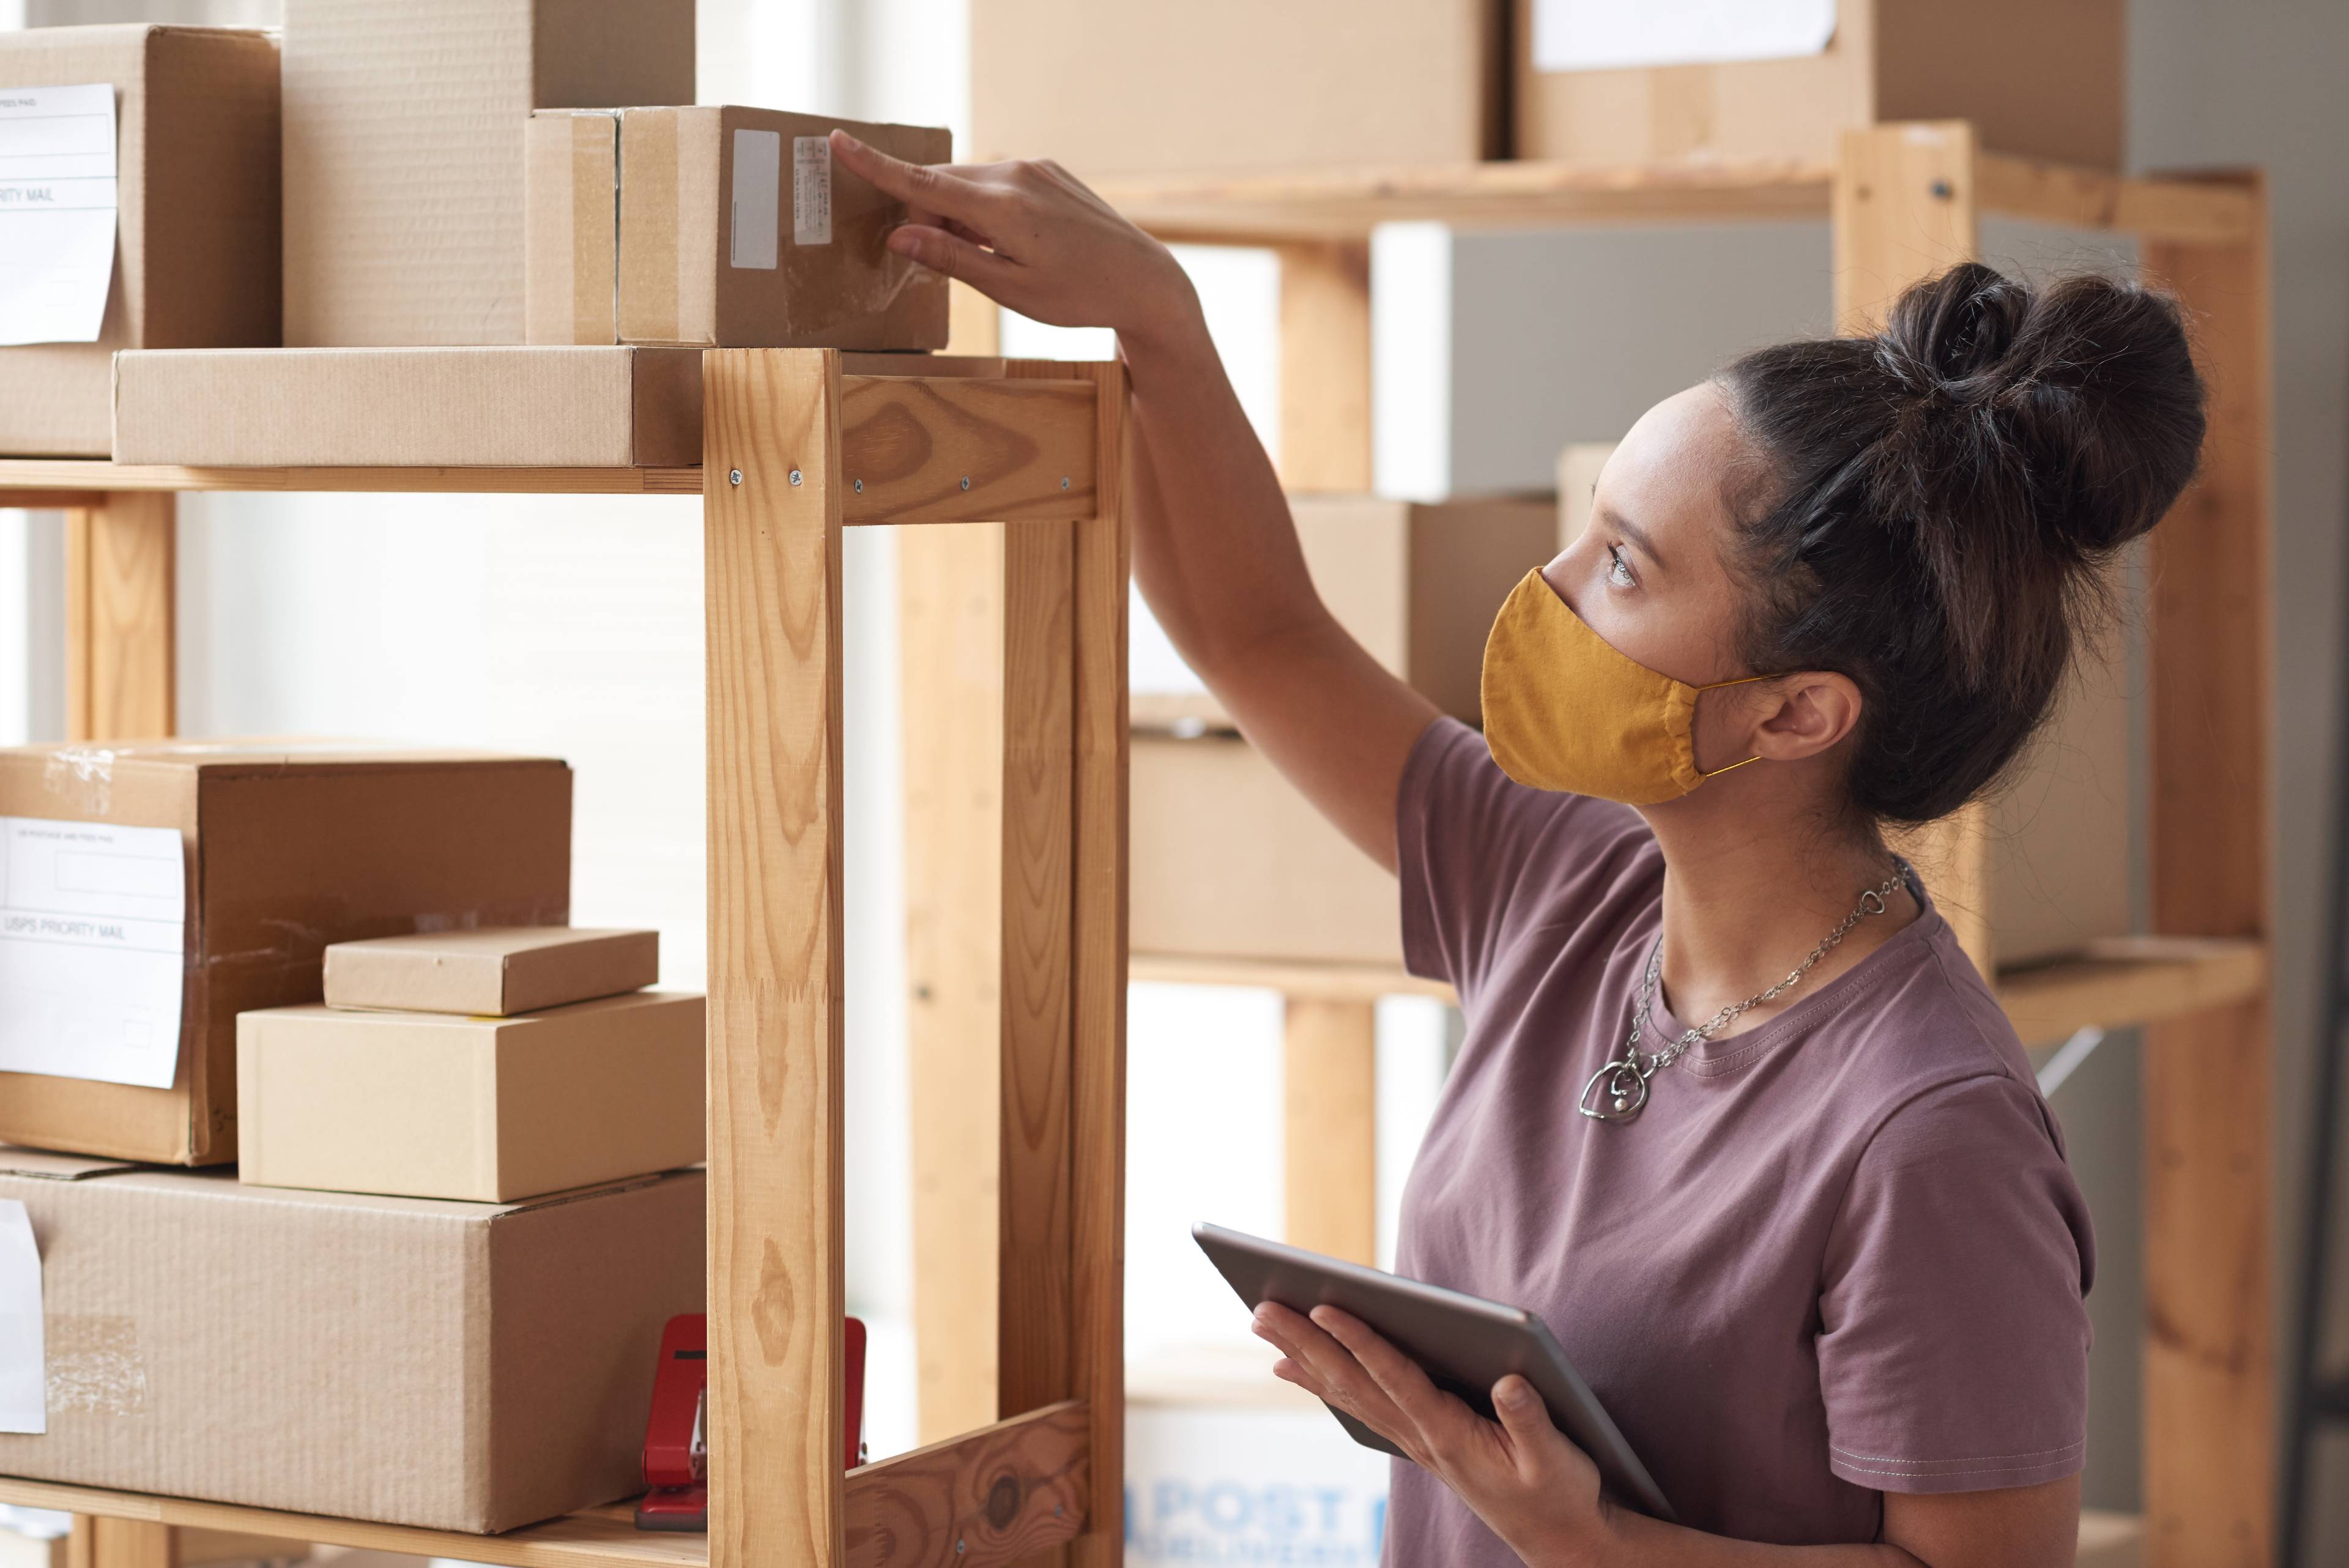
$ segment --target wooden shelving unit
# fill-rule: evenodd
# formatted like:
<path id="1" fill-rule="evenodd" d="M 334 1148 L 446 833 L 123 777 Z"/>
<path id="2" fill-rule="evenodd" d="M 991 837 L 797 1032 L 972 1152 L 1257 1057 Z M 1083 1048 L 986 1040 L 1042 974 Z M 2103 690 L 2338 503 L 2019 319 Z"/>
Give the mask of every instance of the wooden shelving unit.
<path id="1" fill-rule="evenodd" d="M 68 703 L 78 740 L 168 734 L 171 707 L 171 492 L 217 490 L 699 493 L 704 501 L 708 718 L 710 1532 L 707 1537 L 639 1533 L 624 1508 L 598 1510 L 491 1538 L 0 1478 L 0 1500 L 86 1515 L 87 1568 L 173 1568 L 173 1530 L 188 1526 L 543 1568 L 996 1565 L 1061 1547 L 1072 1563 L 1113 1564 L 1122 1553 L 1126 545 L 1123 370 L 1119 366 L 760 349 L 704 355 L 704 465 L 698 469 L 203 470 L 0 461 L 0 504 L 68 508 Z M 978 913 L 1004 953 L 991 1080 L 1006 1108 L 997 1213 L 986 1227 L 1006 1333 L 991 1355 L 991 1407 L 943 1442 L 850 1472 L 842 1470 L 842 1178 L 843 526 L 984 520 L 999 523 L 996 574 L 982 589 L 1016 609 L 1001 649 L 1004 763 L 991 784 L 1009 895 Z"/>
<path id="2" fill-rule="evenodd" d="M 1282 477 L 1292 492 L 1371 490 L 1369 233 L 1377 223 L 1420 219 L 1479 229 L 1813 219 L 1831 225 L 1837 320 L 1859 330 L 1910 281 L 1977 254 L 1983 213 L 2135 236 L 2145 273 L 2178 295 L 2193 317 L 2214 396 L 2202 477 L 2154 536 L 2151 604 L 2154 934 L 2107 944 L 2058 963 L 2002 971 L 1980 911 L 1988 870 L 1982 815 L 1962 812 L 1929 838 L 1943 904 L 2025 1039 L 2048 1043 L 2085 1025 L 2146 1024 L 2146 1560 L 2158 1565 L 2269 1560 L 2273 1471 L 2270 1314 L 2271 1044 L 2268 833 L 2270 323 L 2265 187 L 2256 171 L 2135 179 L 1988 152 L 1962 121 L 1851 131 L 1832 163 L 1764 161 L 1599 169 L 1528 161 L 1410 170 L 1357 169 L 1110 182 L 1102 194 L 1168 240 L 1271 247 L 1281 262 Z M 1288 999 L 1289 1239 L 1367 1260 L 1374 1184 L 1372 1004 L 1382 994 L 1444 992 L 1391 970 L 1139 954 L 1135 980 L 1271 986 Z M 950 1072 L 955 1051 L 947 1023 L 973 1017 L 967 972 L 947 961 L 916 975 L 936 1058 Z M 918 1311 L 936 1314 L 984 1274 L 985 1258 L 948 1246 L 918 1253 Z M 909 605 L 951 578 L 952 566 L 928 548 L 906 555 Z M 946 658 L 945 639 L 916 631 L 905 644 L 909 697 L 941 688 L 911 676 Z M 915 836 L 949 837 L 953 814 L 940 799 L 916 800 Z M 983 732 L 964 739 L 960 764 L 988 754 Z M 1309 1165 L 1294 1157 L 1300 1142 L 1322 1151 Z"/>

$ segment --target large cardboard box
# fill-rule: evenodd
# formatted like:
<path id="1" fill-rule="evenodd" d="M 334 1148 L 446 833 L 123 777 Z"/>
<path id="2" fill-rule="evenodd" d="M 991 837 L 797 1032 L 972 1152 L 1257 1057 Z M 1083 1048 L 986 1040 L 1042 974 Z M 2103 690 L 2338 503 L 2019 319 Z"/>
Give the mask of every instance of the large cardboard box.
<path id="1" fill-rule="evenodd" d="M 1773 57 L 1722 59 L 1720 19 L 1685 7 L 1602 6 L 1598 0 L 1515 0 L 1515 154 L 1520 158 L 1602 163 L 1768 158 L 1833 161 L 1843 130 L 1881 122 L 1955 119 L 1973 121 L 1989 149 L 2110 170 L 2120 166 L 2124 128 L 2124 0 L 1813 0 L 1808 9 L 1832 28 L 1823 49 Z M 1577 15 L 1611 9 L 1605 57 L 1671 62 L 1598 68 L 1547 69 L 1544 63 L 1595 57 L 1568 41 L 1595 36 Z"/>
<path id="2" fill-rule="evenodd" d="M 1189 739 L 1138 732 L 1132 737 L 1130 766 L 1131 947 L 1137 953 L 1202 958 L 1310 961 L 1398 965 L 1402 961 L 1396 879 L 1351 844 L 1251 746 L 1235 735 L 1212 732 Z"/>
<path id="3" fill-rule="evenodd" d="M 98 342 L 0 348 L 0 454 L 105 457 L 110 450 L 110 359 L 118 348 L 271 345 L 278 341 L 279 110 L 277 47 L 271 36 L 257 31 L 128 25 L 42 28 L 0 33 L 0 95 L 11 88 L 108 83 L 116 88 L 119 207 L 114 272 Z"/>
<path id="4" fill-rule="evenodd" d="M 568 917 L 572 775 L 562 761 L 483 753 L 372 749 L 360 742 L 160 741 L 0 749 L 0 817 L 177 830 L 184 859 L 184 949 L 175 1074 L 170 1088 L 27 1072 L 0 1072 L 0 1137 L 12 1143 L 163 1163 L 211 1164 L 236 1158 L 235 1016 L 243 1011 L 317 1002 L 325 946 L 344 940 L 469 925 L 562 924 Z M 104 888 L 120 868 L 91 863 L 80 868 L 88 885 Z"/>
<path id="5" fill-rule="evenodd" d="M 313 347 L 493 345 L 524 342 L 524 133 L 533 109 L 693 102 L 696 13 L 690 0 L 286 0 L 285 56 L 285 342 Z"/>
<path id="6" fill-rule="evenodd" d="M 231 1172 L 156 1172 L 10 1150 L 0 1158 L 0 1197 L 24 1202 L 42 1254 L 47 1399 L 46 1433 L 0 1435 L 0 1469 L 13 1476 L 476 1533 L 504 1530 L 636 1492 L 661 1326 L 671 1314 L 704 1311 L 704 1176 L 690 1170 L 523 1204 L 492 1205 L 241 1188 Z"/>
<path id="7" fill-rule="evenodd" d="M 499 348 L 233 350 L 124 354 L 116 367 L 114 452 L 117 462 L 222 466 L 329 466 L 600 467 L 698 465 L 702 453 L 700 355 L 668 348 L 514 347 Z"/>
<path id="8" fill-rule="evenodd" d="M 323 996 L 327 1007 L 455 1013 L 499 1017 L 632 992 L 655 983 L 658 974 L 658 932 L 648 929 L 523 927 L 433 931 L 333 944 L 325 950 Z"/>
<path id="9" fill-rule="evenodd" d="M 974 148 L 978 158 L 1053 158 L 1086 178 L 1176 171 L 1266 170 L 1319 165 L 1452 164 L 1500 155 L 1503 146 L 1501 21 L 1498 0 L 1196 0 L 1177 6 L 1147 0 L 978 0 L 970 12 Z"/>
<path id="10" fill-rule="evenodd" d="M 502 1202 L 698 1163 L 704 1158 L 704 999 L 698 994 L 646 992 L 501 1018 L 305 1006 L 243 1012 L 238 1020 L 239 1176 L 247 1184 Z"/>
<path id="11" fill-rule="evenodd" d="M 947 338 L 947 279 L 887 249 L 886 235 L 906 216 L 904 205 L 833 163 L 825 135 L 836 126 L 908 162 L 942 163 L 952 157 L 949 131 L 747 108 L 709 106 L 539 113 L 528 128 L 528 329 L 531 342 L 663 344 L 696 347 L 821 347 L 883 350 L 940 349 Z"/>
<path id="12" fill-rule="evenodd" d="M 1385 667 L 1450 713 L 1474 724 L 1479 718 L 1479 680 L 1484 646 L 1497 608 L 1525 573 L 1544 565 L 1557 551 L 1557 504 L 1547 496 L 1496 496 L 1424 504 L 1361 496 L 1314 494 L 1290 498 L 1298 534 L 1314 585 L 1334 617 Z M 1228 725 L 1221 705 L 1209 693 L 1136 691 L 1130 696 L 1133 723 L 1142 729 Z"/>

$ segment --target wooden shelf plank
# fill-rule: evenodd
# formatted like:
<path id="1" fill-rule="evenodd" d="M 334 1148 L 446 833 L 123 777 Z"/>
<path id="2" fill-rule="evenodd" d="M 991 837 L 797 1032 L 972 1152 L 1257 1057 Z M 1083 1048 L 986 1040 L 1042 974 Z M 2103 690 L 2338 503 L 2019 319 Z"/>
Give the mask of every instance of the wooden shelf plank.
<path id="1" fill-rule="evenodd" d="M 1106 182 L 1100 193 L 1137 223 L 1168 240 L 1247 244 L 1361 238 L 1377 223 L 1409 220 L 1443 222 L 1463 228 L 1514 228 L 1663 221 L 1733 222 L 1826 219 L 1829 209 L 1831 165 L 1788 160 L 1606 167 L 1515 160 L 1430 168 L 1332 169 L 1261 175 L 1168 177 Z M 2181 181 L 2143 179 L 1986 153 L 1980 163 L 1978 205 L 1986 212 L 2193 243 L 2247 243 L 2253 229 L 2253 210 L 2239 192 Z"/>
<path id="2" fill-rule="evenodd" d="M 170 465 L 118 465 L 100 460 L 0 459 L 0 504 L 46 507 L 73 504 L 69 493 L 157 492 L 365 492 L 395 493 L 699 494 L 703 489 L 700 467 L 642 468 L 202 468 Z"/>

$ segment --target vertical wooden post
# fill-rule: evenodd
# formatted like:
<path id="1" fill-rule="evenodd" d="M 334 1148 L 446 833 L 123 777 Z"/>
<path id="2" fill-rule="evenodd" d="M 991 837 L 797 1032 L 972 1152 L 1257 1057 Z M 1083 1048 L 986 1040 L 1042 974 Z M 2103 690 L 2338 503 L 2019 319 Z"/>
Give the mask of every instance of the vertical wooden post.
<path id="1" fill-rule="evenodd" d="M 171 735 L 175 728 L 174 587 L 175 584 L 174 496 L 166 492 L 126 492 L 108 494 L 103 506 L 69 510 L 66 514 L 67 587 L 67 728 L 75 741 Z"/>
<path id="2" fill-rule="evenodd" d="M 2156 930 L 2175 935 L 2262 936 L 2270 930 L 2268 730 L 2271 689 L 2271 331 L 2265 187 L 2257 176 L 2237 176 L 2255 198 L 2254 240 L 2247 244 L 2147 244 L 2142 261 L 2149 280 L 2174 290 L 2190 315 L 2211 400 L 2201 476 L 2152 535 L 2152 893 Z M 2144 1050 L 2146 1310 L 2144 1478 L 2148 1563 L 2157 1568 L 2271 1562 L 2274 1480 L 2270 1189 L 2272 1155 L 2271 1004 L 2264 998 L 2147 1028 Z"/>
<path id="3" fill-rule="evenodd" d="M 1831 200 L 1835 312 L 1838 332 L 1857 333 L 1880 327 L 1889 306 L 1909 285 L 1980 254 L 1974 131 L 1962 121 L 1886 125 L 1844 132 Z M 1977 802 L 1925 828 L 1900 836 L 1894 846 L 1913 862 L 1969 956 L 1987 979 L 1996 975 L 1990 900 L 1988 809 Z"/>
<path id="4" fill-rule="evenodd" d="M 1071 1394 L 1085 1400 L 1091 1428 L 1086 1532 L 1071 1548 L 1076 1568 L 1117 1568 L 1123 1559 L 1124 1174 L 1128 928 L 1128 595 L 1130 539 L 1126 506 L 1128 382 L 1122 363 L 1088 367 L 1099 388 L 1096 519 L 1075 525 L 1073 540 L 1074 677 L 1071 974 L 1072 1328 Z"/>
<path id="5" fill-rule="evenodd" d="M 1372 1002 L 1285 997 L 1284 1146 L 1286 1239 L 1292 1244 L 1365 1264 L 1376 1262 L 1376 1108 L 1375 1005 Z"/>
<path id="6" fill-rule="evenodd" d="M 840 1563 L 843 1556 L 842 1196 L 842 567 L 838 355 L 833 350 L 713 350 L 704 355 L 709 872 L 709 1201 L 710 1559 L 713 1568 Z"/>
<path id="7" fill-rule="evenodd" d="M 76 1514 L 67 1551 L 68 1568 L 181 1568 L 180 1532 L 176 1527 L 150 1521 Z"/>
<path id="8" fill-rule="evenodd" d="M 1292 492 L 1368 493 L 1372 483 L 1371 306 L 1368 244 L 1362 242 L 1290 244 L 1278 247 L 1280 273 L 1280 474 L 1285 487 Z"/>

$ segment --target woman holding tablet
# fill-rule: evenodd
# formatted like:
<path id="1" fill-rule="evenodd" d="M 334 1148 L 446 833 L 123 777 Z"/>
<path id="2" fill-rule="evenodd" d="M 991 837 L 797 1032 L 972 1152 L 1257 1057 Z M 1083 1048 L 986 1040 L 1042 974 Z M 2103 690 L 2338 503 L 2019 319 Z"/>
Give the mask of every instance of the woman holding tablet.
<path id="1" fill-rule="evenodd" d="M 1257 1327 L 1284 1353 L 1279 1371 L 1395 1441 L 1387 1562 L 1402 1565 L 1815 1563 L 2017 1568 L 2072 1562 L 2083 1455 L 2092 1243 L 2087 1215 L 2018 1041 L 1924 888 L 1887 850 L 1882 828 L 1940 817 L 1996 784 L 2046 714 L 2097 602 L 2098 566 L 2159 520 L 2196 467 L 2203 398 L 2176 308 L 2158 296 L 2095 278 L 2033 289 L 1968 265 L 1910 289 L 1878 336 L 1764 348 L 1649 410 L 1608 461 L 1584 535 L 1509 597 L 1485 650 L 1483 735 L 1449 719 L 1378 665 L 1326 612 L 1309 580 L 1281 490 L 1220 369 L 1190 286 L 1170 255 L 1049 163 L 916 170 L 835 137 L 840 159 L 916 209 L 891 245 L 1040 321 L 1115 327 L 1133 380 L 1135 576 L 1164 630 L 1260 750 L 1368 855 L 1398 872 L 1410 965 L 1457 988 L 1469 1029 L 1405 1192 L 1399 1272 L 1531 1310 L 1547 1321 L 1675 1507 L 1675 1525 L 1618 1508 L 1519 1379 L 1504 1379 L 1486 1421 L 1342 1314 L 1260 1309 Z"/>

